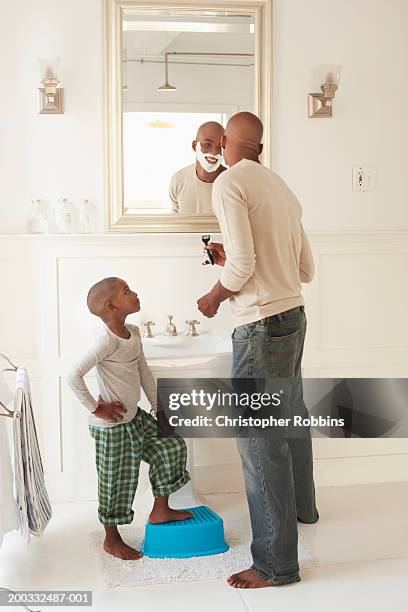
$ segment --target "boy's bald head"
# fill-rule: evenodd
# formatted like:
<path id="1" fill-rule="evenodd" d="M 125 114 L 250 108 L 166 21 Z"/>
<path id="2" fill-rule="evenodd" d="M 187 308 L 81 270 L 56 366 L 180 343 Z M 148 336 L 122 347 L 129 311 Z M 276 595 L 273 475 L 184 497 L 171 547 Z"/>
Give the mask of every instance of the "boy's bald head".
<path id="1" fill-rule="evenodd" d="M 91 313 L 97 316 L 101 316 L 105 308 L 107 302 L 111 300 L 116 291 L 118 282 L 120 279 L 117 277 L 108 277 L 98 282 L 91 287 L 88 293 L 87 302 L 88 307 Z"/>
<path id="2" fill-rule="evenodd" d="M 224 151 L 227 163 L 231 165 L 244 158 L 250 159 L 258 161 L 258 158 L 262 151 L 263 125 L 261 121 L 255 114 L 248 112 L 239 112 L 231 117 L 228 121 L 223 139 L 223 143 Z"/>

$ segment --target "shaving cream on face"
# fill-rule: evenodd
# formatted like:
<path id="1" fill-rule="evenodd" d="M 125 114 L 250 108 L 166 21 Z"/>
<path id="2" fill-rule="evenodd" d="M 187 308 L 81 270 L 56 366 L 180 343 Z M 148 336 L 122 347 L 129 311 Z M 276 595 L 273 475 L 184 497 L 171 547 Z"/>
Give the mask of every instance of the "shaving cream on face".
<path id="1" fill-rule="evenodd" d="M 223 162 L 223 158 L 221 154 L 214 155 L 211 153 L 204 154 L 201 149 L 201 145 L 199 140 L 196 145 L 196 157 L 198 161 L 204 170 L 209 173 L 215 172 Z M 215 163 L 211 163 L 206 159 L 206 155 L 214 158 L 217 160 Z"/>

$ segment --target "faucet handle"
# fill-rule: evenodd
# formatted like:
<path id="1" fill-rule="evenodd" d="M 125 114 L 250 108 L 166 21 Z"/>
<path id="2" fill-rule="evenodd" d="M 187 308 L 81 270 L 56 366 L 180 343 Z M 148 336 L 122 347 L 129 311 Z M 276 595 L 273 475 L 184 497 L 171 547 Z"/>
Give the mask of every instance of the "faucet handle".
<path id="1" fill-rule="evenodd" d="M 145 321 L 147 322 L 143 322 L 142 324 L 145 329 L 144 330 L 144 337 L 151 338 L 153 337 L 153 332 L 152 334 L 151 326 L 153 326 L 156 324 L 152 321 Z"/>
<path id="2" fill-rule="evenodd" d="M 165 334 L 167 336 L 177 336 L 177 330 L 175 324 L 172 322 L 174 315 L 170 314 L 169 313 L 168 318 L 169 321 L 166 327 Z"/>
<path id="3" fill-rule="evenodd" d="M 199 335 L 196 329 L 196 325 L 200 325 L 200 321 L 196 320 L 187 320 L 185 321 L 189 328 L 186 334 L 188 336 L 197 336 Z"/>

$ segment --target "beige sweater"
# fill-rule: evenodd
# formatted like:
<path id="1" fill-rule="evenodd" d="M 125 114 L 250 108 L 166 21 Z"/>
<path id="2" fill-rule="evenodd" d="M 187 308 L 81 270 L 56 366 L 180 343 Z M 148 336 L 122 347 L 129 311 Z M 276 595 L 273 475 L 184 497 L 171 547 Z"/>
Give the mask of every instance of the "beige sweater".
<path id="1" fill-rule="evenodd" d="M 173 211 L 183 215 L 195 215 L 197 214 L 213 216 L 212 205 L 212 191 L 213 183 L 208 183 L 200 180 L 196 174 L 196 168 L 195 163 L 181 169 L 172 176 L 169 189 L 169 194 L 172 204 Z"/>
<path id="2" fill-rule="evenodd" d="M 96 339 L 91 349 L 81 357 L 68 375 L 67 382 L 78 399 L 90 413 L 88 420 L 90 425 L 102 427 L 111 427 L 120 423 L 126 423 L 132 420 L 137 412 L 141 394 L 141 386 L 145 392 L 154 412 L 157 410 L 157 397 L 155 380 L 146 361 L 143 351 L 140 332 L 137 326 L 126 323 L 126 327 L 130 333 L 130 339 L 122 338 L 113 333 L 107 326 L 103 326 L 102 332 Z M 84 380 L 87 373 L 95 367 L 99 392 L 104 400 L 109 402 L 118 401 L 122 402 L 127 411 L 120 422 L 110 422 L 96 417 L 93 413 L 99 403 L 90 392 Z"/>
<path id="3" fill-rule="evenodd" d="M 302 209 L 297 199 L 280 177 L 264 166 L 254 161 L 243 159 L 218 177 L 213 185 L 213 210 L 218 219 L 223 239 L 227 260 L 220 277 L 221 284 L 226 288 L 237 293 L 230 298 L 235 326 L 250 323 L 304 304 L 301 292 L 301 282 L 310 282 L 314 275 L 314 264 L 310 245 L 301 223 Z"/>

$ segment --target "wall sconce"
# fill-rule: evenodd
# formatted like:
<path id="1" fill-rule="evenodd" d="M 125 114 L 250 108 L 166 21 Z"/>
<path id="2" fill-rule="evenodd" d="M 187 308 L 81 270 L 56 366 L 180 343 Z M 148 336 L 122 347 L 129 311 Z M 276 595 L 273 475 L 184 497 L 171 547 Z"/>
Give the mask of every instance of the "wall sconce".
<path id="1" fill-rule="evenodd" d="M 308 114 L 309 118 L 321 118 L 332 117 L 332 102 L 339 83 L 342 66 L 340 65 L 322 65 L 318 67 L 316 72 L 322 93 L 308 93 Z"/>
<path id="2" fill-rule="evenodd" d="M 43 87 L 39 88 L 39 105 L 40 107 L 39 114 L 60 114 L 64 112 L 63 105 L 63 88 L 58 87 L 59 81 L 58 76 L 59 58 L 47 58 L 45 59 L 39 59 L 38 61 L 41 73 Z"/>

